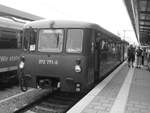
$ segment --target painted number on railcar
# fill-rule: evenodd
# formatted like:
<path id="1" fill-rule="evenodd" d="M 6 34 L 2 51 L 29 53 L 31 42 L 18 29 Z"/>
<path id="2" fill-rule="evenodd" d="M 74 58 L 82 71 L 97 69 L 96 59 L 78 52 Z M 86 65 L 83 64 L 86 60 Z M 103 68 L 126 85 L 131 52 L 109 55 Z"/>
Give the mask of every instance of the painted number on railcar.
<path id="1" fill-rule="evenodd" d="M 39 60 L 39 64 L 51 64 L 58 65 L 58 60 Z"/>
<path id="2" fill-rule="evenodd" d="M 0 56 L 0 62 L 4 62 L 15 61 L 19 60 L 19 57 L 17 56 Z"/>

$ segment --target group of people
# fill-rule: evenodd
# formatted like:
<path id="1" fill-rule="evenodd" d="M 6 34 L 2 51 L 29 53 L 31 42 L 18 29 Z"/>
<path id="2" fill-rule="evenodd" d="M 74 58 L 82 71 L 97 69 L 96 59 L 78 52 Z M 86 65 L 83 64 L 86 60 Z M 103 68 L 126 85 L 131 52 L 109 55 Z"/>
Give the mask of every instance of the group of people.
<path id="1" fill-rule="evenodd" d="M 140 45 L 137 49 L 132 46 L 134 45 L 130 45 L 128 49 L 128 67 L 134 67 L 133 63 L 135 62 L 135 57 L 137 58 L 136 67 L 138 68 L 142 68 L 140 67 L 144 65 L 144 60 L 145 56 L 147 56 L 146 54 L 146 50 L 140 48 Z"/>

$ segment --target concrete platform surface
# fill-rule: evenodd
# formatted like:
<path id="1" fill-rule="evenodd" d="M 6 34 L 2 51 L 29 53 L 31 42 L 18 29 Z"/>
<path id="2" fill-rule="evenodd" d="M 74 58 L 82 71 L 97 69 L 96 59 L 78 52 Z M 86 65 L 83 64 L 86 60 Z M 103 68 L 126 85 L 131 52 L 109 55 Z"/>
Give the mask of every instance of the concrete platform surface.
<path id="1" fill-rule="evenodd" d="M 90 92 L 80 101 L 67 112 L 68 113 L 150 113 L 150 72 L 146 70 L 146 67 L 138 68 L 129 68 L 126 63 L 125 61 L 121 66 L 120 66 L 112 73 L 105 79 L 100 83 Z"/>

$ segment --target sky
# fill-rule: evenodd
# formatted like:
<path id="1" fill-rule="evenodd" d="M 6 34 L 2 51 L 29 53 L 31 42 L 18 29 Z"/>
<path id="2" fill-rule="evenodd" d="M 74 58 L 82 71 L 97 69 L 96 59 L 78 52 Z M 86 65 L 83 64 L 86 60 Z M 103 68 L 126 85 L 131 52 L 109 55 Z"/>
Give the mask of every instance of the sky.
<path id="1" fill-rule="evenodd" d="M 73 20 L 89 22 L 95 23 L 99 25 L 105 29 L 117 35 L 133 44 L 137 44 L 137 42 L 133 28 L 125 6 L 123 0 L 0 0 L 0 4 L 13 8 L 30 13 L 39 16 L 52 20 Z"/>

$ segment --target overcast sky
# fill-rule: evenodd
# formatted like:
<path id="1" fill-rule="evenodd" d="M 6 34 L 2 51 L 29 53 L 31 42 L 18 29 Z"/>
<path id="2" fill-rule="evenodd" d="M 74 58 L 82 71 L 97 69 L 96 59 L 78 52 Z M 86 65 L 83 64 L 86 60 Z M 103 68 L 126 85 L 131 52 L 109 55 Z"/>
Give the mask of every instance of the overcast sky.
<path id="1" fill-rule="evenodd" d="M 128 30 L 125 33 L 125 40 L 126 40 L 132 43 L 136 42 L 137 44 L 135 35 L 133 31 L 130 30 L 133 30 L 126 8 L 123 2 L 123 0 L 0 0 L 0 4 L 17 9 L 23 11 L 40 16 L 46 18 L 52 19 L 53 20 L 57 19 L 62 20 L 74 20 L 90 22 L 99 24 L 102 27 L 108 30 L 117 35 L 120 35 L 123 40 L 124 36 L 124 30 Z"/>

